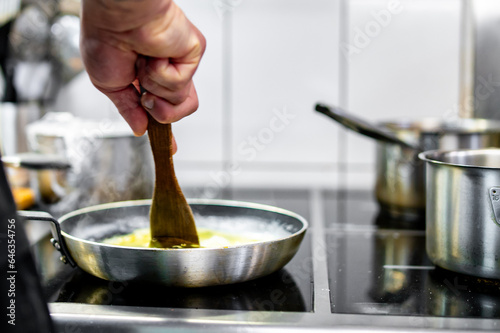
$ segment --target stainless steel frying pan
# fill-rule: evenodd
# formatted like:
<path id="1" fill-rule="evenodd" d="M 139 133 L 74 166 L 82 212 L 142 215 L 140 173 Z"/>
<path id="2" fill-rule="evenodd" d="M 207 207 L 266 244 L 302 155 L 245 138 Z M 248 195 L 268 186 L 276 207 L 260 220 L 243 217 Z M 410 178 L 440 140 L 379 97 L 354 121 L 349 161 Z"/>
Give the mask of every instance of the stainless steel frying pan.
<path id="1" fill-rule="evenodd" d="M 239 234 L 248 237 L 265 237 L 265 241 L 223 248 L 165 249 L 126 247 L 103 244 L 100 240 L 116 235 L 127 234 L 138 228 L 149 227 L 149 211 L 151 200 L 129 201 L 94 206 L 78 210 L 65 215 L 57 221 L 45 213 L 19 212 L 29 220 L 45 220 L 53 222 L 54 245 L 62 254 L 62 259 L 72 265 L 77 265 L 86 272 L 103 279 L 113 281 L 131 281 L 157 283 L 168 286 L 199 287 L 237 283 L 261 277 L 277 271 L 287 264 L 297 251 L 308 227 L 307 221 L 296 213 L 270 206 L 233 201 L 194 199 L 188 201 L 193 211 L 197 227 Z"/>

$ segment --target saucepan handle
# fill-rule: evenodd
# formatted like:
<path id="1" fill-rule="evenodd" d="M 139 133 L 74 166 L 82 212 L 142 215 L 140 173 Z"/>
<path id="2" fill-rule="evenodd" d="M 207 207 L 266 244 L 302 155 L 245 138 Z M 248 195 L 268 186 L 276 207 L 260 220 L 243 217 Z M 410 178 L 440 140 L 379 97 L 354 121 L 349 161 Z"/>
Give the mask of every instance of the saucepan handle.
<path id="1" fill-rule="evenodd" d="M 499 226 L 500 224 L 500 186 L 494 186 L 489 189 L 489 196 L 491 203 L 493 214 L 495 221 Z"/>
<path id="2" fill-rule="evenodd" d="M 51 230 L 53 237 L 51 240 L 52 245 L 60 252 L 62 256 L 60 258 L 63 263 L 68 264 L 73 267 L 77 266 L 75 262 L 71 256 L 69 252 L 64 239 L 61 233 L 60 223 L 56 220 L 53 216 L 46 212 L 36 211 L 23 211 L 21 210 L 16 212 L 19 216 L 23 217 L 28 220 L 40 221 L 44 221 L 51 222 Z"/>

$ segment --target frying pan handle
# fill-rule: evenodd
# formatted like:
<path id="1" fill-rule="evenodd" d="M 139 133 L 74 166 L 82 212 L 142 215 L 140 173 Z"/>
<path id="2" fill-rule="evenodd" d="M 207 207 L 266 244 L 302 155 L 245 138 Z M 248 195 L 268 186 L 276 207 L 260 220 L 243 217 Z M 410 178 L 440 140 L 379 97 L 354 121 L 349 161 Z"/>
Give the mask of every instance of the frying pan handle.
<path id="1" fill-rule="evenodd" d="M 62 255 L 60 258 L 63 263 L 68 264 L 72 267 L 76 267 L 77 266 L 75 262 L 71 256 L 68 250 L 64 239 L 62 236 L 61 231 L 60 224 L 53 216 L 46 212 L 34 211 L 17 211 L 18 215 L 27 219 L 27 220 L 42 221 L 46 221 L 51 222 L 51 231 L 54 238 L 50 239 L 52 244 Z"/>

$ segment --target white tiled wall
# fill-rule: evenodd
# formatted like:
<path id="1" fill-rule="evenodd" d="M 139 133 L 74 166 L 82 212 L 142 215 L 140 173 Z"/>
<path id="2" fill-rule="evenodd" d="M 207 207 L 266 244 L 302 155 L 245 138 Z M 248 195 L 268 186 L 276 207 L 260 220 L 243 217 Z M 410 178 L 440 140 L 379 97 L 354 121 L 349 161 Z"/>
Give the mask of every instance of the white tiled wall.
<path id="1" fill-rule="evenodd" d="M 188 17 L 203 33 L 207 41 L 207 46 L 202 63 L 195 76 L 195 82 L 200 104 L 198 111 L 190 116 L 173 125 L 173 130 L 178 146 L 178 152 L 175 157 L 176 168 L 179 180 L 183 184 L 193 186 L 204 186 L 219 179 L 223 164 L 224 152 L 223 154 L 224 140 L 223 101 L 224 95 L 223 74 L 224 60 L 223 53 L 224 23 L 212 1 L 196 0 L 177 1 Z"/>
<path id="2" fill-rule="evenodd" d="M 392 0 L 351 0 L 348 5 L 349 17 L 347 38 L 343 45 L 359 46 L 347 58 L 349 68 L 348 77 L 347 106 L 350 111 L 374 121 L 393 120 L 402 118 L 441 117 L 458 103 L 459 47 L 459 33 L 460 1 L 454 0 Z M 372 140 L 349 133 L 347 137 L 346 161 L 351 166 L 358 165 L 357 169 L 374 160 L 375 145 Z M 350 177 L 348 186 L 360 186 L 369 181 L 366 177 Z M 359 185 L 357 179 L 363 181 Z"/>
<path id="3" fill-rule="evenodd" d="M 374 143 L 369 139 L 347 132 L 331 120 L 313 111 L 314 104 L 318 101 L 336 104 L 374 121 L 389 119 L 440 116 L 458 102 L 459 22 L 460 0 L 307 0 L 177 0 L 179 5 L 204 34 L 208 43 L 206 53 L 195 78 L 200 100 L 200 111 L 174 125 L 179 150 L 175 158 L 176 168 L 181 185 L 210 188 L 230 186 L 275 187 L 327 187 L 372 188 L 374 179 Z M 57 104 L 67 108 L 74 94 L 85 94 L 94 89 L 82 78 L 79 87 L 63 97 L 66 102 Z M 110 108 L 104 99 L 97 97 L 86 104 L 89 109 Z M 354 54 L 346 54 L 347 44 L 356 47 Z"/>
<path id="4" fill-rule="evenodd" d="M 244 185 L 259 184 L 254 181 L 260 178 L 269 184 L 292 185 L 296 182 L 304 183 L 304 176 L 316 184 L 327 183 L 331 186 L 335 184 L 334 166 L 337 162 L 335 151 L 337 143 L 337 127 L 324 117 L 313 111 L 314 104 L 319 100 L 334 103 L 338 102 L 338 41 L 339 2 L 327 0 L 304 1 L 300 0 L 254 0 L 244 2 L 232 12 L 232 34 L 231 45 L 233 49 L 232 75 L 233 93 L 232 103 L 233 121 L 233 159 L 242 165 L 242 173 L 234 179 L 235 183 Z M 256 143 L 252 145 L 252 138 Z"/>

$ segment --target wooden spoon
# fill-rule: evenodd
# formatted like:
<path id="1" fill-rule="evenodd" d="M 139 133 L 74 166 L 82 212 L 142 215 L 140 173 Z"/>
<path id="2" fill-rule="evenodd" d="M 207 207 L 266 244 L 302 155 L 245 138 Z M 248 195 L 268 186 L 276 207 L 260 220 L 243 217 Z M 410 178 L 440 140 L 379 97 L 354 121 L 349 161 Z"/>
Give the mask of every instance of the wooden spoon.
<path id="1" fill-rule="evenodd" d="M 174 170 L 172 154 L 172 137 L 171 124 L 162 124 L 158 122 L 148 113 L 148 134 L 153 154 L 155 167 L 155 184 L 150 212 L 150 224 L 151 238 L 150 247 L 170 248 L 175 246 L 186 247 L 199 247 L 199 242 L 195 222 L 191 209 L 187 202 L 177 181 Z"/>

